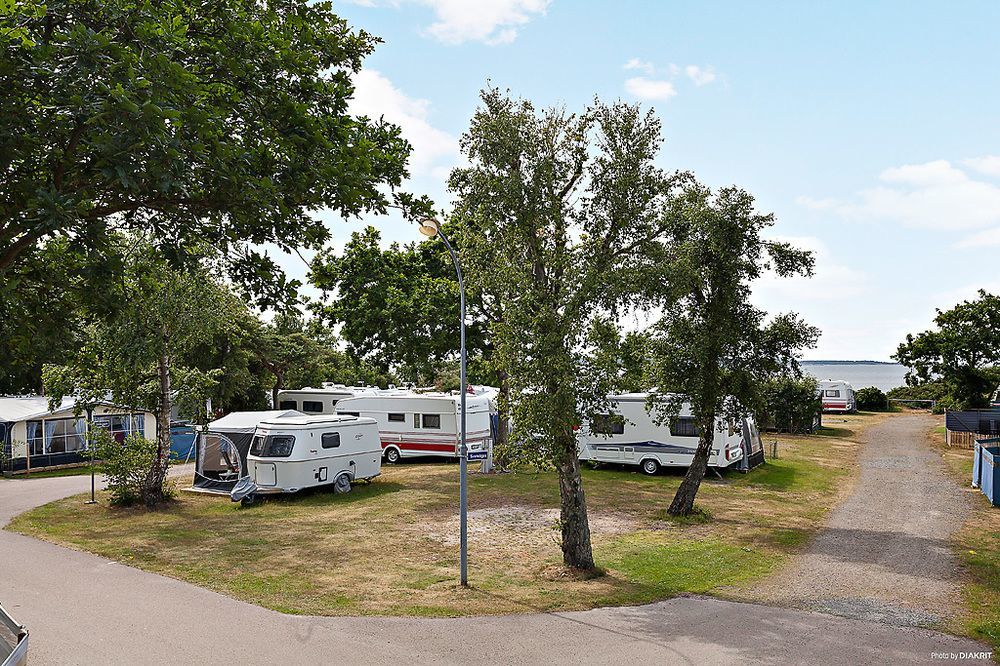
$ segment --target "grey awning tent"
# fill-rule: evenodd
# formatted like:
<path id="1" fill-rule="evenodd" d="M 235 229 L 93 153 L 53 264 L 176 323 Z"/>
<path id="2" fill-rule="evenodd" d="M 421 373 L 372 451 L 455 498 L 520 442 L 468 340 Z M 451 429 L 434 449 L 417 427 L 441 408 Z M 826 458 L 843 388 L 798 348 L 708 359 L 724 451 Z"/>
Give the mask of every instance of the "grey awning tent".
<path id="1" fill-rule="evenodd" d="M 246 474 L 247 464 L 247 457 L 257 425 L 264 421 L 287 416 L 305 416 L 297 410 L 271 410 L 269 411 L 233 412 L 204 426 L 201 433 L 196 439 L 196 466 L 192 490 L 228 495 L 238 479 Z"/>

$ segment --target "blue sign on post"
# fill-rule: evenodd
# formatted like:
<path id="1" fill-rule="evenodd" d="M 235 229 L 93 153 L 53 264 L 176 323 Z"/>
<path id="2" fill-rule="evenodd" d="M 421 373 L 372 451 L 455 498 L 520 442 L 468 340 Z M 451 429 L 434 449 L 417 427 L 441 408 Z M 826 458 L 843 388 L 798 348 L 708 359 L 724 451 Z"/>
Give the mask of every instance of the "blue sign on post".
<path id="1" fill-rule="evenodd" d="M 477 450 L 475 451 L 467 451 L 467 460 L 472 461 L 477 461 L 486 460 L 488 456 L 488 450 Z"/>

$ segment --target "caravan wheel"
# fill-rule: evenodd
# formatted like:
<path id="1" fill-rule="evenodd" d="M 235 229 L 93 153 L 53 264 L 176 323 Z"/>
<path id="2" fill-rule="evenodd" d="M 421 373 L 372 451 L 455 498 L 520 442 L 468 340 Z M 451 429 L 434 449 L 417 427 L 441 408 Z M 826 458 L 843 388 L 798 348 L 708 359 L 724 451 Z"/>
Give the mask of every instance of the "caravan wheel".
<path id="1" fill-rule="evenodd" d="M 348 494 L 351 490 L 351 480 L 348 474 L 344 473 L 337 477 L 334 483 L 334 492 L 337 494 Z"/>
<path id="2" fill-rule="evenodd" d="M 641 468 L 642 472 L 648 475 L 654 475 L 658 473 L 660 466 L 657 460 L 653 459 L 647 459 L 641 462 Z"/>
<path id="3" fill-rule="evenodd" d="M 385 458 L 387 463 L 391 464 L 395 464 L 399 462 L 401 458 L 401 455 L 399 450 L 393 447 L 391 447 L 386 449 L 385 454 Z"/>

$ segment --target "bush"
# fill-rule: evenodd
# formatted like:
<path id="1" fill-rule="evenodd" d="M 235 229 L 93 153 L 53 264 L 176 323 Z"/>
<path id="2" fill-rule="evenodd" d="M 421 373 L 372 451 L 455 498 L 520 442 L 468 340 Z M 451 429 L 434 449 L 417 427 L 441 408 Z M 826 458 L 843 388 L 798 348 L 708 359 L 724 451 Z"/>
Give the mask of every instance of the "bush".
<path id="1" fill-rule="evenodd" d="M 757 419 L 760 427 L 764 429 L 796 433 L 812 432 L 818 422 L 817 416 L 821 409 L 821 401 L 818 394 L 817 381 L 811 377 L 801 377 L 781 376 L 766 382 L 762 389 L 762 412 Z"/>
<path id="2" fill-rule="evenodd" d="M 855 392 L 856 406 L 857 410 L 872 411 L 887 411 L 889 407 L 888 398 L 885 393 L 875 386 L 862 388 Z"/>
<path id="3" fill-rule="evenodd" d="M 101 429 L 93 435 L 95 449 L 97 457 L 104 460 L 104 473 L 107 479 L 107 488 L 111 496 L 111 504 L 115 506 L 131 506 L 142 503 L 150 504 L 149 499 L 151 495 L 148 485 L 158 465 L 169 465 L 169 457 L 158 462 L 156 442 L 134 435 L 127 438 L 120 443 Z M 161 487 L 153 490 L 153 494 L 160 498 L 169 498 L 171 491 L 164 480 Z"/>

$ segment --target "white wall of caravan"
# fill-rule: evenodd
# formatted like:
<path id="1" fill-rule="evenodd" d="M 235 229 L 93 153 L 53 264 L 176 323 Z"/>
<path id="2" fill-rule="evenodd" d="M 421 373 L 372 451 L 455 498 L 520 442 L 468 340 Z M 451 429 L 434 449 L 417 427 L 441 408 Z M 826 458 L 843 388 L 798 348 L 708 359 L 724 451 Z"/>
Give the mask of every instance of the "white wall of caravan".
<path id="1" fill-rule="evenodd" d="M 360 396 L 340 401 L 335 409 L 338 414 L 354 414 L 375 419 L 378 426 L 383 449 L 394 449 L 403 457 L 430 456 L 454 457 L 458 456 L 459 426 L 458 414 L 461 396 L 446 394 L 411 394 Z M 467 444 L 470 451 L 488 449 L 491 445 L 491 403 L 486 397 L 469 395 L 467 399 L 466 423 L 467 429 Z M 428 427 L 424 415 L 436 416 L 437 427 Z M 401 420 L 390 420 L 390 414 L 394 417 Z"/>
<path id="2" fill-rule="evenodd" d="M 624 418 L 620 433 L 610 434 L 595 433 L 591 431 L 591 421 L 582 424 L 578 436 L 581 460 L 640 465 L 646 460 L 655 460 L 660 467 L 685 467 L 691 464 L 699 439 L 697 435 L 686 436 L 672 432 L 670 423 L 658 424 L 656 416 L 646 409 L 647 393 L 635 393 L 609 397 L 608 415 L 619 415 Z M 729 424 L 725 419 L 718 419 L 714 435 L 714 445 L 709 460 L 709 466 L 726 467 L 735 463 L 743 456 L 740 447 L 743 436 L 742 422 Z M 685 404 L 677 415 L 681 419 L 691 419 L 690 405 Z"/>

